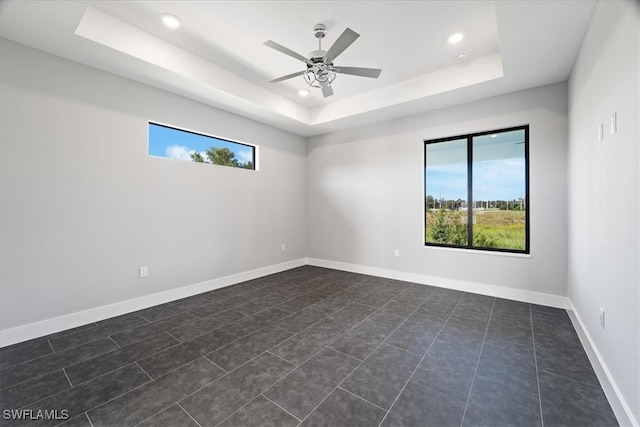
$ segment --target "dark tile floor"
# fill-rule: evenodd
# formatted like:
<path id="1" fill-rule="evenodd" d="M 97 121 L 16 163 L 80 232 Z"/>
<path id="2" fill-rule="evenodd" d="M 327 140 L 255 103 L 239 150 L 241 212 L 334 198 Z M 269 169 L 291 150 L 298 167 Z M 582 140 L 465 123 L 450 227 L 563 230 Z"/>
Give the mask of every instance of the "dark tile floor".
<path id="1" fill-rule="evenodd" d="M 0 349 L 0 404 L 3 425 L 126 426 L 470 426 L 609 426 L 618 425 L 566 312 L 562 310 L 462 292 L 315 267 L 306 266 Z M 27 417 L 27 421 L 11 419 L 12 415 Z"/>

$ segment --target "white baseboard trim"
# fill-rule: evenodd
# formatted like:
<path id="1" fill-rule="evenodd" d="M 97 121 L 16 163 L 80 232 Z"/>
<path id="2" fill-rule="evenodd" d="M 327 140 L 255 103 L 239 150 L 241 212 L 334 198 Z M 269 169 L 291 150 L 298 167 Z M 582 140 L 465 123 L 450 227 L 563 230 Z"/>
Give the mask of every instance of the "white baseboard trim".
<path id="1" fill-rule="evenodd" d="M 602 356 L 586 328 L 572 302 L 568 298 L 568 313 L 571 320 L 597 376 L 605 394 L 620 425 L 624 427 L 628 426 L 633 427 L 640 427 L 625 399 L 612 376 L 610 371 Z"/>
<path id="2" fill-rule="evenodd" d="M 202 282 L 141 297 L 104 306 L 94 308 L 7 329 L 0 330 L 0 348 L 13 344 L 95 322 L 190 296 L 272 274 L 302 266 L 307 264 L 306 258 L 294 260 Z"/>
<path id="3" fill-rule="evenodd" d="M 357 273 L 422 284 L 480 294 L 524 302 L 537 304 L 565 309 L 567 308 L 567 298 L 563 296 L 536 292 L 519 289 L 509 288 L 481 283 L 453 279 L 407 272 L 346 263 L 335 261 L 313 258 L 308 258 L 308 264 L 315 266 L 335 269 Z"/>

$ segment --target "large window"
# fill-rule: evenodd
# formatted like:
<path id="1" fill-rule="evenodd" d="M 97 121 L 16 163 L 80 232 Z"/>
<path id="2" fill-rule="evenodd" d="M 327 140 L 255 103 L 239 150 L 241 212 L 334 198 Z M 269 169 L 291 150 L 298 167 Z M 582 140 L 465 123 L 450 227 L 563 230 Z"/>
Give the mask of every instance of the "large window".
<path id="1" fill-rule="evenodd" d="M 441 139 L 425 141 L 425 245 L 438 246 L 529 253 L 528 152 L 529 126 L 519 127 Z"/>
<path id="2" fill-rule="evenodd" d="M 248 169 L 255 169 L 255 147 L 250 145 L 201 134 L 196 132 L 183 130 L 150 122 L 149 127 L 149 155 L 202 163 L 206 163 Z"/>

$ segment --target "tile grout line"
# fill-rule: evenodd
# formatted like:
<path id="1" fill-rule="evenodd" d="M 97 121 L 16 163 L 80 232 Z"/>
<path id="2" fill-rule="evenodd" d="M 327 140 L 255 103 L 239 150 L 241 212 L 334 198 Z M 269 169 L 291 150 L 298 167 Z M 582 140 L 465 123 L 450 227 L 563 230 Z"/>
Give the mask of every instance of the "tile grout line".
<path id="1" fill-rule="evenodd" d="M 187 414 L 187 416 L 195 422 L 197 426 L 202 427 L 200 423 L 194 418 L 191 415 L 184 407 L 181 406 L 179 402 L 174 403 L 183 411 Z"/>
<path id="2" fill-rule="evenodd" d="M 154 379 L 141 367 L 137 361 L 133 363 L 149 378 L 152 382 Z"/>
<path id="3" fill-rule="evenodd" d="M 172 338 L 173 338 L 178 341 L 179 345 L 187 341 L 185 341 L 184 341 L 171 334 L 170 330 L 166 331 L 163 332 L 165 333 Z M 203 335 L 216 330 L 218 329 L 213 329 L 215 330 L 207 331 L 203 334 L 200 335 Z M 193 338 L 194 339 L 199 337 L 200 336 Z M 188 341 L 190 340 L 186 340 Z"/>
<path id="4" fill-rule="evenodd" d="M 113 339 L 111 335 L 107 335 L 107 339 L 108 338 L 115 344 L 117 349 L 121 349 L 122 347 Z M 125 345 L 124 347 L 126 347 Z"/>
<path id="5" fill-rule="evenodd" d="M 536 383 L 538 391 L 538 398 L 540 413 L 541 427 L 544 427 L 544 420 L 542 404 L 542 399 L 540 387 L 539 372 L 537 360 L 536 343 L 535 339 L 535 335 L 533 327 L 533 317 L 531 307 L 530 308 L 529 316 L 531 323 L 531 329 L 533 344 L 533 351 L 534 359 L 536 374 Z"/>
<path id="6" fill-rule="evenodd" d="M 290 415 L 298 421 L 299 424 L 302 420 L 301 420 L 296 416 L 281 406 L 277 403 L 270 399 L 262 393 L 258 396 L 261 396 L 276 406 L 281 409 L 285 412 Z"/>
<path id="7" fill-rule="evenodd" d="M 422 357 L 422 354 L 417 353 L 413 351 L 399 347 L 395 345 L 387 343 L 388 346 L 410 353 L 419 357 Z M 434 340 L 435 342 L 435 337 Z"/>
<path id="8" fill-rule="evenodd" d="M 349 357 L 354 359 L 358 361 L 359 362 L 361 362 L 365 359 L 361 359 L 355 356 L 351 355 L 333 347 L 332 346 L 333 342 L 327 346 L 324 347 L 326 348 L 330 348 L 330 349 Z"/>
<path id="9" fill-rule="evenodd" d="M 144 419 L 139 422 L 138 422 L 132 427 L 136 427 L 141 425 L 154 417 L 167 410 L 172 406 L 175 404 L 176 405 L 182 409 L 189 417 L 193 419 L 190 415 L 190 414 L 186 413 L 182 407 L 176 402 L 176 403 L 170 405 L 151 415 Z M 199 427 L 201 425 L 195 420 L 194 420 Z"/>
<path id="10" fill-rule="evenodd" d="M 30 381 L 34 381 L 52 373 L 62 368 L 58 368 L 51 371 L 50 371 L 38 376 L 29 378 L 12 385 L 0 389 L 0 394 L 3 392 L 7 392 L 5 391 L 13 388 L 24 384 L 25 383 Z M 1 387 L 1 382 L 0 385 Z"/>
<path id="11" fill-rule="evenodd" d="M 225 374 L 229 372 L 225 369 L 221 367 L 221 366 L 214 362 L 208 357 L 206 356 L 216 351 L 218 350 L 214 350 L 213 352 L 210 352 L 203 356 L 204 358 L 216 367 L 223 371 Z"/>
<path id="12" fill-rule="evenodd" d="M 372 402 L 371 402 L 363 397 L 356 394 L 338 385 L 335 390 L 339 389 L 347 393 L 352 395 L 357 398 L 382 410 L 386 413 L 388 410 Z"/>
<path id="13" fill-rule="evenodd" d="M 62 370 L 66 378 L 69 383 L 72 389 L 74 387 L 66 372 L 66 367 L 63 367 Z"/>
<path id="14" fill-rule="evenodd" d="M 382 419 L 377 426 L 381 426 L 384 421 L 388 416 L 391 410 L 394 406 L 399 398 L 402 394 L 413 376 L 427 356 L 431 348 L 444 328 L 456 309 L 459 305 L 464 295 L 459 299 L 454 307 L 449 314 L 438 332 L 434 337 L 431 343 L 405 382 L 405 383 L 400 391 L 397 395 Z M 429 296 L 425 301 L 429 300 Z M 424 304 L 423 302 L 418 308 Z M 414 313 L 412 311 L 411 315 Z"/>
<path id="15" fill-rule="evenodd" d="M 138 362 L 132 361 L 131 361 L 117 368 L 107 372 L 101 374 L 87 380 L 81 382 L 75 385 L 75 387 L 77 387 L 85 384 L 91 381 L 93 381 L 104 376 L 112 373 L 116 371 L 124 368 L 130 365 L 136 364 Z"/>
<path id="16" fill-rule="evenodd" d="M 288 360 L 287 360 L 280 356 L 270 351 L 272 349 L 278 346 L 279 344 L 276 345 L 271 347 L 263 352 L 263 353 L 267 353 L 279 359 L 296 367 L 296 369 L 300 366 Z"/>
<path id="17" fill-rule="evenodd" d="M 88 420 L 91 427 L 94 427 L 94 425 L 89 416 L 88 411 L 85 411 L 84 414 L 87 419 Z"/>
<path id="18" fill-rule="evenodd" d="M 587 382 L 570 377 L 563 375 L 559 374 L 555 372 L 544 369 L 539 369 L 540 372 L 542 372 L 558 377 L 579 383 L 584 386 L 595 388 L 601 387 L 598 380 L 597 384 Z"/>
<path id="19" fill-rule="evenodd" d="M 468 408 L 471 396 L 477 375 L 478 368 L 479 366 L 487 336 L 489 327 L 491 323 L 491 319 L 492 319 L 495 306 L 495 298 L 494 300 L 485 331 L 485 333 L 480 350 L 473 377 L 469 391 L 462 418 L 460 423 L 460 427 L 462 427 Z"/>

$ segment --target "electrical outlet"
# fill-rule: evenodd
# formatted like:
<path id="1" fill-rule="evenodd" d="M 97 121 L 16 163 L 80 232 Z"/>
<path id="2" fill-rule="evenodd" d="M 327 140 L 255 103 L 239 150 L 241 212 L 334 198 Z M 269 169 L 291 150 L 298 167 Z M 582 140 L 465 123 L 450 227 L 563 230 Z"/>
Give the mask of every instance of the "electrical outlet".
<path id="1" fill-rule="evenodd" d="M 281 246 L 281 251 L 284 252 L 286 251 L 286 244 L 283 243 Z"/>
<path id="2" fill-rule="evenodd" d="M 399 257 L 400 255 L 400 250 L 398 249 L 394 249 L 394 255 L 395 257 Z"/>
<path id="3" fill-rule="evenodd" d="M 603 328 L 601 329 L 605 329 L 605 310 L 602 308 L 600 308 L 600 326 Z"/>
<path id="4" fill-rule="evenodd" d="M 148 277 L 148 267 L 146 266 L 140 266 L 139 269 L 139 276 L 140 278 L 144 278 Z"/>

